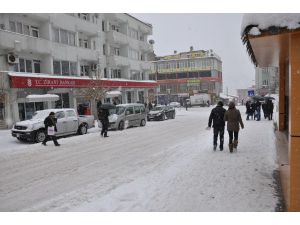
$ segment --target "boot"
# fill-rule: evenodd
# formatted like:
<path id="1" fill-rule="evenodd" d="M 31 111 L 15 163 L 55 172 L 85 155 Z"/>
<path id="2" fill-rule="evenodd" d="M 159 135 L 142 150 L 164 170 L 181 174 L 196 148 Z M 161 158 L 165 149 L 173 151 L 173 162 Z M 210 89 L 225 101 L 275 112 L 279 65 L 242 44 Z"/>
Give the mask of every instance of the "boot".
<path id="1" fill-rule="evenodd" d="M 233 143 L 229 144 L 229 149 L 231 154 L 233 151 L 233 144 L 231 144 Z"/>
<path id="2" fill-rule="evenodd" d="M 234 140 L 233 144 L 233 148 L 235 148 L 236 149 L 238 145 L 238 140 Z"/>

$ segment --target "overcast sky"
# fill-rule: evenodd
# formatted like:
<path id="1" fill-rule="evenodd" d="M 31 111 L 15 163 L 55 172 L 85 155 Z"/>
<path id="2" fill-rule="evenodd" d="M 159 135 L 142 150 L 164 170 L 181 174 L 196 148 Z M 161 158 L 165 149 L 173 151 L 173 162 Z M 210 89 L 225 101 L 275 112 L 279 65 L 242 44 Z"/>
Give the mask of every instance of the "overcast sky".
<path id="1" fill-rule="evenodd" d="M 150 38 L 155 41 L 154 48 L 156 55 L 161 56 L 171 54 L 177 49 L 177 52 L 188 51 L 190 46 L 194 46 L 194 50 L 205 50 L 212 49 L 221 57 L 223 64 L 223 92 L 226 93 L 226 87 L 228 87 L 228 92 L 232 94 L 236 94 L 236 89 L 241 88 L 247 88 L 254 84 L 255 74 L 254 64 L 252 64 L 244 46 L 241 40 L 240 31 L 243 14 L 207 14 L 203 13 L 195 14 L 191 13 L 183 14 L 168 13 L 160 14 L 147 14 L 130 14 L 141 20 L 153 24 L 153 34 Z"/>

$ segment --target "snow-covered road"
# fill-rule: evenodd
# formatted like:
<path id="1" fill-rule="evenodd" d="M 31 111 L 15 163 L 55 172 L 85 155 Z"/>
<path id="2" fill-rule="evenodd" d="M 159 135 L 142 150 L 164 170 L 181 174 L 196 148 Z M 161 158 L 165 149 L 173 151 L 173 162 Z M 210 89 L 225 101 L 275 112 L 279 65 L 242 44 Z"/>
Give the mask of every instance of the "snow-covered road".
<path id="1" fill-rule="evenodd" d="M 0 133 L 0 145 L 2 149 L 0 153 L 0 211 L 274 211 L 278 200 L 276 196 L 272 175 L 273 171 L 277 169 L 272 122 L 268 121 L 245 121 L 245 129 L 240 132 L 240 142 L 237 153 L 230 154 L 226 143 L 224 152 L 212 151 L 212 131 L 205 130 L 209 114 L 211 108 L 193 108 L 188 111 L 178 109 L 176 119 L 159 122 L 148 122 L 146 127 L 131 128 L 123 131 L 109 131 L 109 138 L 103 138 L 97 133 L 60 139 L 61 147 L 55 147 L 50 141 L 46 148 L 40 144 L 17 144 L 10 141 L 4 132 Z M 227 132 L 225 134 L 225 143 L 229 142 Z"/>

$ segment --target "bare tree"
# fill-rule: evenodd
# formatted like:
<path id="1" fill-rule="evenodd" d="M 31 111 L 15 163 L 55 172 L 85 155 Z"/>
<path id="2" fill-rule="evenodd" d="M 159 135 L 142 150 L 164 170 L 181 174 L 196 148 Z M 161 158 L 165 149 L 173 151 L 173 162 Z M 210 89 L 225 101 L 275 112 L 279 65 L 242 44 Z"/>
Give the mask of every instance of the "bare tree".
<path id="1" fill-rule="evenodd" d="M 91 80 L 86 88 L 81 88 L 76 90 L 76 96 L 79 97 L 83 98 L 87 100 L 91 103 L 91 107 L 92 113 L 95 117 L 96 119 L 97 115 L 97 102 L 101 100 L 103 103 L 104 97 L 105 99 L 106 94 L 110 89 L 110 88 L 105 86 L 104 83 L 105 82 L 101 79 L 100 72 L 100 68 L 97 68 L 96 75 Z"/>

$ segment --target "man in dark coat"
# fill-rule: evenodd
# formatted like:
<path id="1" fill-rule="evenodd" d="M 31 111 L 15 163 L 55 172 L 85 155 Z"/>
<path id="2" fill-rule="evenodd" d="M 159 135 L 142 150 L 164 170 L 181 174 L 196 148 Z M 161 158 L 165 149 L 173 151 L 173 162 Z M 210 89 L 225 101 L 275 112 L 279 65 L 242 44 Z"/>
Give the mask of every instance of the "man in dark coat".
<path id="1" fill-rule="evenodd" d="M 109 113 L 108 109 L 104 109 L 100 108 L 98 111 L 98 119 L 101 121 L 102 125 L 101 136 L 106 137 L 108 137 L 107 133 L 109 124 Z"/>
<path id="2" fill-rule="evenodd" d="M 273 113 L 274 105 L 272 101 L 272 100 L 269 99 L 267 103 L 268 116 L 269 120 L 272 120 Z"/>
<path id="3" fill-rule="evenodd" d="M 46 137 L 42 143 L 45 147 L 47 141 L 52 139 L 55 145 L 56 146 L 60 146 L 60 145 L 57 141 L 57 139 L 54 133 L 54 135 L 49 135 L 48 132 L 48 127 L 54 127 L 54 131 L 57 132 L 57 126 L 56 128 L 57 119 L 55 118 L 55 114 L 54 112 L 50 112 L 49 116 L 45 118 L 44 122 L 46 133 Z"/>
<path id="4" fill-rule="evenodd" d="M 220 151 L 224 150 L 223 149 L 224 137 L 224 130 L 225 124 L 224 119 L 224 115 L 226 111 L 223 107 L 223 102 L 221 101 L 219 101 L 216 107 L 212 109 L 211 113 L 210 114 L 208 123 L 208 127 L 211 127 L 213 121 L 214 135 L 213 141 L 214 149 L 215 151 L 217 147 L 217 143 L 218 135 L 220 136 Z"/>
<path id="5" fill-rule="evenodd" d="M 226 112 L 224 117 L 224 121 L 227 121 L 227 128 L 229 136 L 229 149 L 231 154 L 233 152 L 233 148 L 237 149 L 238 142 L 239 124 L 243 130 L 244 126 L 241 116 L 241 115 L 239 110 L 235 108 L 235 104 L 234 102 L 230 102 L 229 104 L 229 108 Z M 234 137 L 234 143 L 233 140 L 233 135 Z"/>

